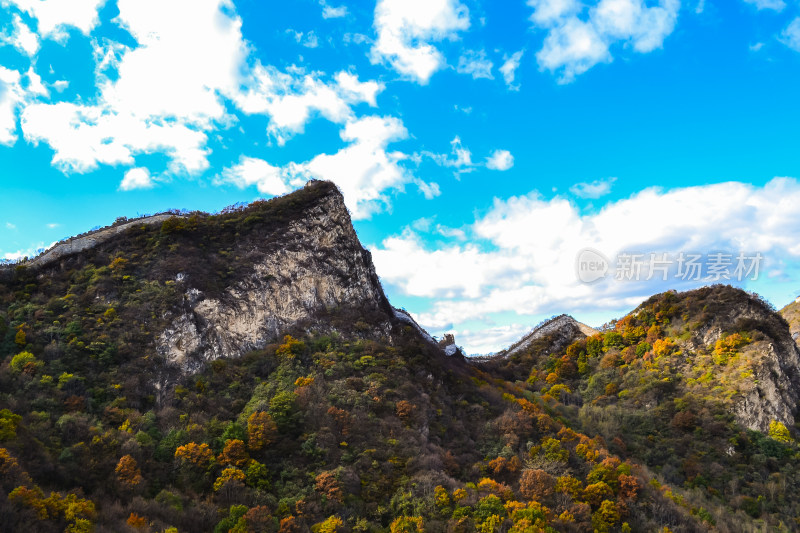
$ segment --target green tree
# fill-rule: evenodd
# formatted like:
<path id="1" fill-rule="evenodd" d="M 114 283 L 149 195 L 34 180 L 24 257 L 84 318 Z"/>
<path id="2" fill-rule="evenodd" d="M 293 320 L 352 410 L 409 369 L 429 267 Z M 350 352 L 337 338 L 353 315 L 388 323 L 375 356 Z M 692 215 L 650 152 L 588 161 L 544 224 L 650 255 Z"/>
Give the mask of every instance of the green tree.
<path id="1" fill-rule="evenodd" d="M 27 351 L 23 351 L 12 358 L 10 365 L 13 371 L 20 373 L 28 369 L 35 370 L 42 367 L 44 363 L 37 360 L 33 354 Z M 30 366 L 28 366 L 30 362 Z"/>
<path id="2" fill-rule="evenodd" d="M 20 415 L 17 415 L 7 409 L 2 409 L 0 412 L 0 441 L 13 440 L 16 436 L 16 431 L 22 418 Z"/>

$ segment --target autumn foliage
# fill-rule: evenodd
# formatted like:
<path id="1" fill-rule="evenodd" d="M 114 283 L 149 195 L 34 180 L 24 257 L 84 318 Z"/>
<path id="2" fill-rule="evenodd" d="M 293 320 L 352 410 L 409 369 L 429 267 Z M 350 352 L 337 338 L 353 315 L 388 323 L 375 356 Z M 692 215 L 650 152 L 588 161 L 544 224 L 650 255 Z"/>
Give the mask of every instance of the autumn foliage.
<path id="1" fill-rule="evenodd" d="M 248 447 L 252 450 L 260 450 L 272 443 L 277 435 L 277 426 L 269 413 L 262 411 L 255 411 L 248 418 L 247 428 L 248 438 Z"/>
<path id="2" fill-rule="evenodd" d="M 197 444 L 192 442 L 177 448 L 175 452 L 175 457 L 185 463 L 204 469 L 209 468 L 214 460 L 214 456 L 212 451 L 206 443 Z"/>
<path id="3" fill-rule="evenodd" d="M 142 483 L 143 479 L 142 475 L 137 463 L 133 457 L 129 455 L 121 457 L 115 469 L 117 478 L 121 484 L 127 487 L 134 487 Z"/>

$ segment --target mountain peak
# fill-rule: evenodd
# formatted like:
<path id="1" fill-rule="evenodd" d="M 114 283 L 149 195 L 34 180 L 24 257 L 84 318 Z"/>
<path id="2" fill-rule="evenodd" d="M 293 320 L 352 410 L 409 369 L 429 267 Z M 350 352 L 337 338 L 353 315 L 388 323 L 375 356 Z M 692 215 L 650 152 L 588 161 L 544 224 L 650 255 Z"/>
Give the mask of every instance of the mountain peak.
<path id="1" fill-rule="evenodd" d="M 275 205 L 250 206 L 241 211 L 246 227 L 236 232 L 237 240 L 226 255 L 234 257 L 239 266 L 237 273 L 222 290 L 212 294 L 191 272 L 183 273 L 179 287 L 184 294 L 183 305 L 158 337 L 157 351 L 169 361 L 188 367 L 205 360 L 234 356 L 262 347 L 288 331 L 333 331 L 345 328 L 360 336 L 389 337 L 395 315 L 383 292 L 368 251 L 361 246 L 339 190 L 329 182 L 314 182 L 301 190 L 281 198 Z M 284 211 L 281 224 L 272 223 L 276 210 Z"/>
<path id="2" fill-rule="evenodd" d="M 230 207 L 218 214 L 170 212 L 131 221 L 121 220 L 113 225 L 68 239 L 25 263 L 22 271 L 57 278 L 72 270 L 99 271 L 110 278 L 93 289 L 93 298 L 113 306 L 117 314 L 125 312 L 138 321 L 143 318 L 141 309 L 127 309 L 123 300 L 134 299 L 130 290 L 157 294 L 146 304 L 149 309 L 142 329 L 149 331 L 147 346 L 172 366 L 191 373 L 218 357 L 234 357 L 262 348 L 289 333 L 298 335 L 344 333 L 353 338 L 383 339 L 391 342 L 412 320 L 391 307 L 383 291 L 369 252 L 360 244 L 340 190 L 331 182 L 311 181 L 302 188 L 281 197 Z M 414 323 L 411 333 L 434 347 L 436 343 Z M 5 278 L 16 276 L 18 269 L 6 268 Z"/>
<path id="3" fill-rule="evenodd" d="M 546 337 L 553 337 L 553 344 L 558 346 L 555 349 L 565 346 L 580 336 L 586 337 L 594 335 L 599 332 L 591 327 L 578 321 L 571 316 L 566 314 L 562 314 L 544 321 L 538 325 L 528 334 L 507 349 L 496 354 L 501 357 L 509 357 L 523 352 L 530 348 L 533 343 Z"/>

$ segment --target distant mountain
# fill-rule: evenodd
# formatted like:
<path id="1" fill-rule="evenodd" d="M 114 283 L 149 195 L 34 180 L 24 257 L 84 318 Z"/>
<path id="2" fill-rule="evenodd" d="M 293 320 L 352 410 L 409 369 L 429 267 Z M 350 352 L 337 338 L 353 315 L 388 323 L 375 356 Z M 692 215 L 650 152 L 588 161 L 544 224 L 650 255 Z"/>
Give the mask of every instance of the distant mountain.
<path id="1" fill-rule="evenodd" d="M 330 183 L 314 182 L 292 194 L 217 214 L 176 213 L 121 223 L 68 240 L 25 264 L 0 268 L 0 531 L 191 532 L 437 532 L 798 531 L 800 464 L 794 421 L 798 400 L 798 353 L 785 321 L 758 298 L 728 287 L 658 295 L 601 332 L 562 315 L 544 323 L 507 350 L 489 358 L 465 359 L 451 335 L 437 343 L 405 312 L 388 303 L 368 253 L 359 242 L 338 189 Z"/>
<path id="2" fill-rule="evenodd" d="M 550 354 L 558 353 L 574 342 L 599 333 L 594 329 L 578 321 L 568 315 L 559 315 L 543 322 L 507 349 L 501 351 L 493 355 L 474 358 L 470 359 L 480 367 L 501 375 L 506 379 L 513 380 L 523 378 L 527 378 L 527 374 L 535 363 L 532 357 L 537 359 Z"/>
<path id="3" fill-rule="evenodd" d="M 788 322 L 792 336 L 796 343 L 800 343 L 800 297 L 780 310 L 780 313 L 787 322 Z"/>
<path id="4" fill-rule="evenodd" d="M 768 483 L 800 484 L 796 419 L 800 397 L 800 354 L 785 320 L 760 298 L 731 287 L 716 286 L 683 293 L 669 292 L 652 297 L 628 315 L 615 322 L 612 329 L 591 335 L 578 334 L 574 327 L 558 328 L 555 322 L 532 342 L 526 342 L 510 358 L 497 357 L 482 363 L 480 367 L 517 383 L 523 382 L 552 404 L 569 424 L 590 435 L 601 435 L 613 452 L 650 467 L 665 482 L 688 489 L 691 505 L 714 515 L 714 523 L 723 531 L 749 531 L 748 517 L 766 518 L 775 530 L 797 530 L 798 524 L 791 518 L 800 508 L 800 499 L 767 491 Z"/>

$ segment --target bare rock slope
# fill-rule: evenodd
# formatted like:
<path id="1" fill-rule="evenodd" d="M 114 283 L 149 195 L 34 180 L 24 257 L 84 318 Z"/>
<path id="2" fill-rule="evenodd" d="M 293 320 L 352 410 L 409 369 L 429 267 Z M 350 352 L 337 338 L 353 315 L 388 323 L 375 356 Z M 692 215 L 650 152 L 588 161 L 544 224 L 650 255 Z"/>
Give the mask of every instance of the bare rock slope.
<path id="1" fill-rule="evenodd" d="M 527 350 L 538 340 L 550 337 L 555 349 L 561 349 L 576 339 L 593 335 L 597 333 L 596 330 L 576 320 L 571 316 L 564 314 L 555 317 L 544 322 L 536 327 L 524 337 L 506 350 L 498 354 L 499 356 L 508 357 L 521 353 Z"/>
<path id="2" fill-rule="evenodd" d="M 749 362 L 753 377 L 737 381 L 738 393 L 735 397 L 734 414 L 739 423 L 748 428 L 767 432 L 772 421 L 778 421 L 793 427 L 800 403 L 800 350 L 792 338 L 787 322 L 759 297 L 731 287 L 718 286 L 706 289 L 710 293 L 705 301 L 704 312 L 685 345 L 689 353 L 702 349 L 711 350 L 719 340 L 727 334 L 747 330 L 759 332 L 758 339 L 744 349 L 743 354 Z"/>
<path id="3" fill-rule="evenodd" d="M 316 182 L 306 186 L 319 189 L 310 203 L 302 206 L 301 215 L 282 227 L 272 228 L 252 244 L 236 252 L 245 256 L 248 269 L 220 294 L 212 296 L 192 284 L 192 276 L 188 275 L 180 281 L 184 297 L 182 309 L 158 337 L 157 350 L 167 360 L 188 370 L 206 361 L 222 357 L 237 356 L 275 341 L 282 333 L 293 330 L 332 332 L 337 330 L 337 324 L 362 336 L 376 338 L 391 338 L 393 325 L 409 322 L 410 318 L 400 321 L 384 294 L 368 251 L 361 246 L 339 190 L 330 183 Z"/>

